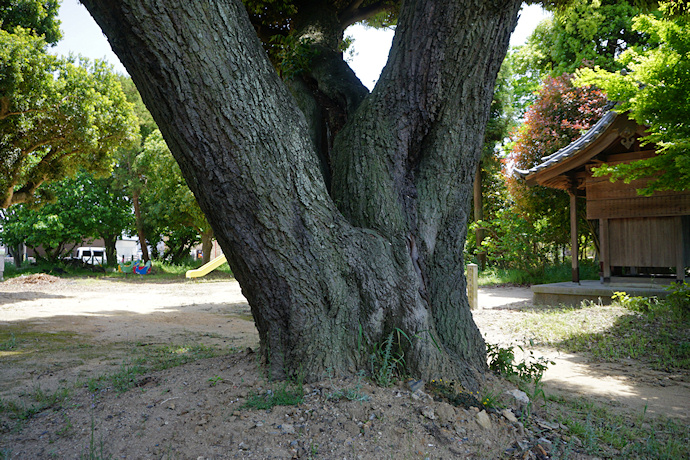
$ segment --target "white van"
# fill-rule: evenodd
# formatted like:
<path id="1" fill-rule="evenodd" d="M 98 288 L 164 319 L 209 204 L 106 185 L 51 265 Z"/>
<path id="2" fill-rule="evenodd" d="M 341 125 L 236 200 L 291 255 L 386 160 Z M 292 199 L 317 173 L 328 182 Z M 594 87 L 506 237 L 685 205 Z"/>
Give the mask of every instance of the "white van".
<path id="1" fill-rule="evenodd" d="M 94 265 L 104 265 L 107 261 L 104 247 L 78 247 L 77 250 L 77 254 L 76 259 L 81 260 L 82 262 Z"/>

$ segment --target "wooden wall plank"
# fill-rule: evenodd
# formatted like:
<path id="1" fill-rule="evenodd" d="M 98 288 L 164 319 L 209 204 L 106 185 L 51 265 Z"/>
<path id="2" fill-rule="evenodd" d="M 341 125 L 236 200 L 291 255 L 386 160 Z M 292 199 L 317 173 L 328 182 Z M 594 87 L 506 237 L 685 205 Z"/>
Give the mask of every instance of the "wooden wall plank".
<path id="1" fill-rule="evenodd" d="M 681 217 L 661 217 L 659 218 L 639 218 L 613 219 L 609 220 L 609 257 L 611 266 L 662 267 L 676 267 L 679 254 L 683 252 L 682 244 L 680 240 L 682 224 Z"/>
<path id="2" fill-rule="evenodd" d="M 621 218 L 636 217 L 677 216 L 690 215 L 690 194 L 685 195 L 665 196 L 658 196 L 635 198 L 607 199 L 595 200 L 587 200 L 587 219 L 593 219 L 609 218 L 616 219 Z"/>

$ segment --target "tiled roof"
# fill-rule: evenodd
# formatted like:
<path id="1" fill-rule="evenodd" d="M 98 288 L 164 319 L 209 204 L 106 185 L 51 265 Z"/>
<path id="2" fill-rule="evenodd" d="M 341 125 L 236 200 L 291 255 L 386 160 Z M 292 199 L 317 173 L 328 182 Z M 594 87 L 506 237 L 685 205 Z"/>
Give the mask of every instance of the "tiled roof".
<path id="1" fill-rule="evenodd" d="M 542 163 L 526 170 L 514 169 L 515 173 L 523 178 L 562 161 L 573 156 L 600 137 L 615 120 L 619 114 L 610 109 L 599 121 L 582 136 L 567 146 L 548 156 L 542 157 Z"/>

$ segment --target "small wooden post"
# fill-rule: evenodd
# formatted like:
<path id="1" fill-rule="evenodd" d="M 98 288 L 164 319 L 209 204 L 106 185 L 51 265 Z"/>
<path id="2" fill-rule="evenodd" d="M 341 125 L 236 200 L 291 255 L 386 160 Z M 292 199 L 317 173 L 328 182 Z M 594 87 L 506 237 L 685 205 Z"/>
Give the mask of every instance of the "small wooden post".
<path id="1" fill-rule="evenodd" d="M 479 308 L 478 295 L 478 264 L 468 264 L 467 269 L 467 290 L 470 309 L 474 310 Z"/>
<path id="2" fill-rule="evenodd" d="M 569 190 L 570 200 L 570 215 L 571 237 L 571 248 L 572 270 L 572 282 L 579 284 L 579 262 L 578 233 L 577 210 L 577 189 L 575 185 Z"/>

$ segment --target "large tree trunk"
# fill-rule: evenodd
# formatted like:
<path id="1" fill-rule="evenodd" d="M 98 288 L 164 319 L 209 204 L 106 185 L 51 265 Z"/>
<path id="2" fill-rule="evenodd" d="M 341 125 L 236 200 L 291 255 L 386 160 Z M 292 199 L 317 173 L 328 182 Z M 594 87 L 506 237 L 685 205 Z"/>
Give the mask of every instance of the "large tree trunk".
<path id="1" fill-rule="evenodd" d="M 84 0 L 85 4 L 102 28 L 139 89 L 209 221 L 250 304 L 271 376 L 302 373 L 309 379 L 321 377 L 327 369 L 349 372 L 368 367 L 369 347 L 381 343 L 398 329 L 411 339 L 402 341 L 407 368 L 413 375 L 425 378 L 456 378 L 475 388 L 478 375 L 486 369 L 484 343 L 471 317 L 467 300 L 462 256 L 475 167 L 480 152 L 494 81 L 516 22 L 519 0 L 407 1 L 403 5 L 390 59 L 374 92 L 363 100 L 355 96 L 330 150 L 328 178 L 303 113 L 270 64 L 239 0 L 216 2 Z"/>

